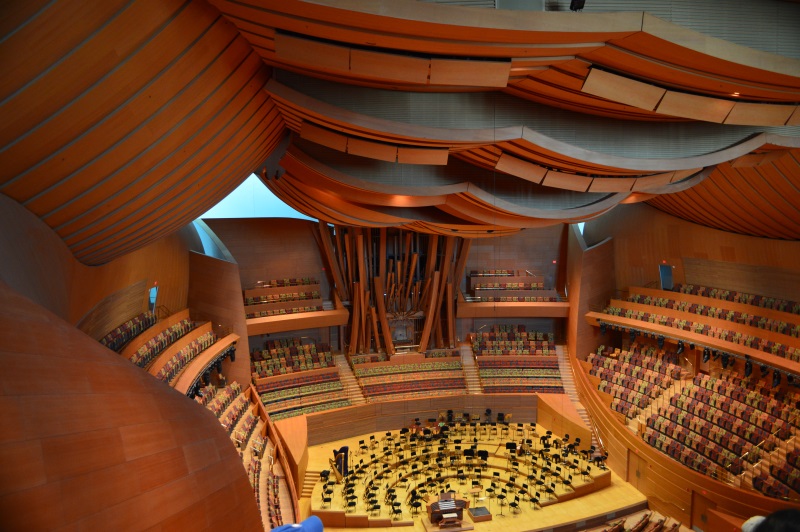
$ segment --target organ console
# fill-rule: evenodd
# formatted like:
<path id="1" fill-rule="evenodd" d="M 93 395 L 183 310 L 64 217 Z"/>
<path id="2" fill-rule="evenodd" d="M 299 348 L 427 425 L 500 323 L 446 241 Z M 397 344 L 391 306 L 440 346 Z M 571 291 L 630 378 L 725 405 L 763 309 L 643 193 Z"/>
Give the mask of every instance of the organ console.
<path id="1" fill-rule="evenodd" d="M 453 498 L 453 492 L 445 492 L 440 495 L 439 500 L 432 503 L 427 506 L 427 510 L 429 519 L 432 524 L 437 524 L 441 527 L 449 526 L 460 526 L 463 516 L 463 512 L 465 508 L 469 508 L 469 501 L 463 499 Z"/>

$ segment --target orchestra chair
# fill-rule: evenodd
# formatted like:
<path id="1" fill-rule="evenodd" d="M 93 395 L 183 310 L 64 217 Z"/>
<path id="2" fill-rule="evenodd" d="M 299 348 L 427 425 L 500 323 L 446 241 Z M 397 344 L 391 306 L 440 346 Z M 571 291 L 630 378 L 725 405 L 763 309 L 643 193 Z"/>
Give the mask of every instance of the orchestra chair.
<path id="1" fill-rule="evenodd" d="M 519 513 L 521 512 L 519 496 L 515 496 L 514 501 L 511 501 L 509 504 L 512 513 Z"/>

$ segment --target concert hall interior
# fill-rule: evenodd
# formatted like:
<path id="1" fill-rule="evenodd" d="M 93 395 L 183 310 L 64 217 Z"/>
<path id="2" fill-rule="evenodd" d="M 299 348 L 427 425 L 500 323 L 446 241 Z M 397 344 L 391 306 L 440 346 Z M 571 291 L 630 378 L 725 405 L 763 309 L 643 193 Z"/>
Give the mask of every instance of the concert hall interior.
<path id="1" fill-rule="evenodd" d="M 270 530 L 297 523 L 335 529 L 412 527 L 417 532 L 598 529 L 736 531 L 749 517 L 800 506 L 800 31 L 800 2 L 789 0 L 702 2 L 672 0 L 12 0 L 0 3 L 0 295 L 0 509 L 4 530 Z M 232 215 L 212 216 L 209 211 L 245 196 Z M 278 203 L 296 216 L 275 216 Z"/>

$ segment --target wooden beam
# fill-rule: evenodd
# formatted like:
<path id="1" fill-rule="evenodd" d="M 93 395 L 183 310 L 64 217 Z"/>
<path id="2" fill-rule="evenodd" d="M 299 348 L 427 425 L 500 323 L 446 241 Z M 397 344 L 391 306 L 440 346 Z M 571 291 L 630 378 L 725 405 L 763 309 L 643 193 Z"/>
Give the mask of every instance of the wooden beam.
<path id="1" fill-rule="evenodd" d="M 418 254 L 414 253 L 411 258 L 410 265 L 407 271 L 407 278 L 405 282 L 405 291 L 401 303 L 403 309 L 407 308 L 408 301 L 409 295 L 410 290 L 413 283 L 413 276 L 416 265 L 418 258 Z"/>
<path id="2" fill-rule="evenodd" d="M 360 300 L 361 302 L 360 291 L 360 287 L 357 283 L 353 283 L 353 296 L 351 300 L 351 321 L 350 338 L 348 350 L 348 354 L 352 355 L 356 354 L 357 345 L 359 336 L 359 334 Z"/>
<path id="3" fill-rule="evenodd" d="M 454 272 L 454 286 L 456 293 L 460 288 L 462 278 L 463 278 L 467 260 L 471 246 L 472 239 L 459 238 L 459 246 L 458 255 Z"/>
<path id="4" fill-rule="evenodd" d="M 445 284 L 452 273 L 452 262 L 453 250 L 455 243 L 455 237 L 445 237 L 445 247 L 439 269 L 441 273 L 439 283 L 434 286 L 435 290 L 433 296 L 436 301 L 434 321 L 434 330 L 440 331 L 440 326 L 439 322 L 441 318 L 441 308 L 444 295 Z"/>
<path id="5" fill-rule="evenodd" d="M 378 317 L 379 317 L 384 338 L 384 342 L 387 354 L 390 356 L 394 354 L 394 349 L 390 330 L 384 304 L 384 298 L 376 295 L 375 300 L 377 308 Z M 382 294 L 384 290 L 382 279 L 378 276 L 373 279 L 373 288 L 376 294 Z"/>
<path id="6" fill-rule="evenodd" d="M 433 318 L 435 310 L 436 296 L 430 297 L 428 306 L 426 312 L 425 321 L 421 335 L 419 347 L 420 352 L 423 352 L 427 350 L 430 335 L 433 323 Z M 440 275 L 437 270 L 433 275 L 431 282 L 433 286 L 438 286 Z"/>
<path id="7" fill-rule="evenodd" d="M 323 259 L 334 280 L 336 291 L 340 299 L 344 300 L 348 300 L 347 292 L 348 288 L 344 281 L 340 267 L 336 256 L 328 227 L 325 222 L 319 222 L 318 227 L 319 241 L 321 242 L 323 253 Z"/>
<path id="8" fill-rule="evenodd" d="M 381 227 L 379 230 L 379 257 L 378 255 L 379 267 L 378 276 L 382 279 L 386 279 L 386 243 L 387 231 L 385 227 Z"/>
<path id="9" fill-rule="evenodd" d="M 371 333 L 375 340 L 376 352 L 380 352 L 380 338 L 378 326 L 378 319 L 375 306 L 371 306 L 369 310 L 370 310 Z"/>
<path id="10" fill-rule="evenodd" d="M 435 270 L 436 262 L 436 254 L 438 249 L 438 245 L 439 237 L 435 235 L 429 235 L 425 276 L 426 279 L 430 279 L 432 277 Z"/>
<path id="11" fill-rule="evenodd" d="M 453 288 L 454 284 L 452 281 L 447 283 L 446 288 L 446 306 L 447 326 L 447 330 L 449 343 L 449 347 L 455 347 L 455 318 L 454 299 L 453 294 L 454 290 Z"/>

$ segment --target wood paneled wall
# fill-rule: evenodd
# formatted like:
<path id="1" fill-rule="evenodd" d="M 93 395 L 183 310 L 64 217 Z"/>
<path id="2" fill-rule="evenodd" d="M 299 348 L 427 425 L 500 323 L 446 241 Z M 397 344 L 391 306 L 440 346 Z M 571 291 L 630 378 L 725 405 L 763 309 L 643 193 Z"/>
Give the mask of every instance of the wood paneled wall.
<path id="1" fill-rule="evenodd" d="M 684 257 L 683 264 L 686 282 L 690 284 L 713 287 L 723 287 L 730 290 L 736 290 L 746 293 L 764 295 L 787 300 L 800 301 L 800 271 L 773 267 L 765 265 L 755 265 Z"/>
<path id="2" fill-rule="evenodd" d="M 520 270 L 527 269 L 537 275 L 544 276 L 544 284 L 546 288 L 555 288 L 563 230 L 563 226 L 559 224 L 553 226 L 538 228 L 531 228 L 506 236 L 494 238 L 476 239 L 472 242 L 465 270 L 467 276 L 471 270 L 498 269 L 509 269 Z M 460 288 L 466 289 L 463 283 Z"/>
<path id="3" fill-rule="evenodd" d="M 630 286 L 647 286 L 649 282 L 658 282 L 658 266 L 664 261 L 674 266 L 673 277 L 676 283 L 688 282 L 684 259 L 696 259 L 704 261 L 716 261 L 741 265 L 729 276 L 715 281 L 715 285 L 724 287 L 726 282 L 739 283 L 743 281 L 735 276 L 744 272 L 747 266 L 762 267 L 800 276 L 800 242 L 765 239 L 740 235 L 709 228 L 678 219 L 645 204 L 620 205 L 602 217 L 585 224 L 585 238 L 590 245 L 611 236 L 615 239 L 616 289 L 625 290 Z M 764 286 L 765 290 L 781 293 L 783 286 Z"/>
<path id="4" fill-rule="evenodd" d="M 79 267 L 66 245 L 50 228 L 21 205 L 7 196 L 0 194 L 0 278 L 14 289 L 60 317 L 68 320 L 70 303 L 70 283 L 74 270 Z"/>
<path id="5" fill-rule="evenodd" d="M 139 315 L 147 309 L 147 302 L 146 281 L 141 280 L 106 297 L 96 305 L 77 323 L 76 327 L 94 339 L 99 340 L 122 323 Z M 124 315 L 128 316 L 121 321 L 113 321 L 120 319 Z"/>
<path id="6" fill-rule="evenodd" d="M 92 530 L 171 529 L 262 530 L 261 518 L 241 461 L 227 434 L 212 414 L 107 349 L 64 320 L 0 283 L 0 356 L 4 370 L 0 376 L 2 423 L 0 434 L 0 506 L 4 530 L 55 530 L 65 528 Z"/>
<path id="7" fill-rule="evenodd" d="M 452 410 L 456 413 L 468 412 L 472 415 L 480 415 L 482 420 L 485 409 L 490 408 L 494 416 L 498 413 L 512 414 L 512 422 L 536 422 L 538 399 L 536 395 L 524 394 L 495 394 L 434 397 L 373 403 L 307 415 L 308 431 L 308 445 L 314 445 L 374 432 L 394 430 L 412 425 L 416 417 L 422 421 L 438 417 L 440 412 Z"/>
<path id="8" fill-rule="evenodd" d="M 100 266 L 88 267 L 75 260 L 62 240 L 40 220 L 19 204 L 0 194 L 0 255 L 4 256 L 0 264 L 0 278 L 15 290 L 73 324 L 79 323 L 103 300 L 144 280 L 147 289 L 157 282 L 159 286 L 158 305 L 167 307 L 172 314 L 187 307 L 189 274 L 188 249 L 197 238 L 193 227 L 187 226 L 176 233 L 118 259 Z M 104 320 L 115 327 L 130 318 L 130 311 L 124 306 L 113 305 L 108 309 L 109 315 Z M 143 290 L 141 302 L 144 311 L 145 294 Z"/>
<path id="9" fill-rule="evenodd" d="M 312 221 L 280 218 L 268 219 L 210 219 L 204 220 L 225 245 L 238 263 L 242 289 L 252 288 L 259 281 L 290 277 L 313 277 L 321 282 L 320 291 L 324 299 L 329 298 L 329 287 L 323 264 L 314 235 L 316 223 Z"/>
<path id="10" fill-rule="evenodd" d="M 567 292 L 571 303 L 567 329 L 567 345 L 570 355 L 583 360 L 598 344 L 599 331 L 585 322 L 584 315 L 591 310 L 604 308 L 614 292 L 614 241 L 609 239 L 588 248 L 577 226 L 571 226 L 568 239 Z"/>
<path id="11" fill-rule="evenodd" d="M 190 272 L 188 304 L 191 310 L 193 319 L 211 322 L 219 338 L 231 331 L 241 337 L 237 344 L 235 361 L 225 360 L 223 370 L 230 382 L 235 380 L 244 385 L 250 382 L 251 377 L 249 364 L 250 360 L 247 338 L 247 329 L 238 268 L 237 264 L 229 262 L 191 251 L 189 258 Z"/>

